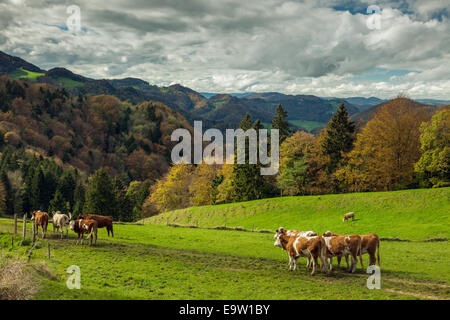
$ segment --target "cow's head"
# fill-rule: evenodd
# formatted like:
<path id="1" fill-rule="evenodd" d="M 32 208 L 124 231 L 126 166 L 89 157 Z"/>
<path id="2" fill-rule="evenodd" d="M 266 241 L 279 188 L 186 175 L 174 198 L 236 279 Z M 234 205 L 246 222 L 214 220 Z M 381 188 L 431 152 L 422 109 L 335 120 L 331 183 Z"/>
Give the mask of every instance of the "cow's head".
<path id="1" fill-rule="evenodd" d="M 32 220 L 34 220 L 36 212 L 37 211 L 32 211 L 31 213 L 30 211 L 31 219 Z"/>
<path id="2" fill-rule="evenodd" d="M 284 239 L 285 233 L 286 235 L 286 230 L 282 227 L 281 227 L 277 229 L 275 234 L 274 237 L 276 239 L 274 243 L 274 246 L 277 246 L 283 248 L 283 244 L 282 243 Z"/>
<path id="3" fill-rule="evenodd" d="M 77 221 L 73 220 L 71 222 L 70 220 L 69 227 L 72 231 L 73 229 L 74 231 L 75 227 L 76 222 Z"/>
<path id="4" fill-rule="evenodd" d="M 323 233 L 323 237 L 329 237 L 336 236 L 338 235 L 330 231 L 326 231 L 328 232 Z"/>

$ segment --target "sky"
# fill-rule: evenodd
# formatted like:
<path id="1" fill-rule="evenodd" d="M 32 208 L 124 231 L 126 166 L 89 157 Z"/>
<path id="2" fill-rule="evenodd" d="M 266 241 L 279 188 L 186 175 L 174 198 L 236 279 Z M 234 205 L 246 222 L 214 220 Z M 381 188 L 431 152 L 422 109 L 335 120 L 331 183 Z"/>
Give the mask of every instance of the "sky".
<path id="1" fill-rule="evenodd" d="M 293 1 L 269 0 L 117 0 L 99 1 L 78 0 L 64 1 L 42 0 L 0 0 L 0 50 L 22 58 L 46 70 L 56 67 L 65 67 L 76 73 L 96 79 L 135 77 L 163 87 L 177 83 L 200 92 L 226 93 L 275 91 L 290 94 L 310 94 L 325 97 L 375 96 L 381 98 L 391 98 L 401 94 L 414 98 L 450 99 L 450 0 L 397 0 L 315 0 Z M 67 10 L 72 4 L 80 8 L 79 31 L 75 11 Z"/>

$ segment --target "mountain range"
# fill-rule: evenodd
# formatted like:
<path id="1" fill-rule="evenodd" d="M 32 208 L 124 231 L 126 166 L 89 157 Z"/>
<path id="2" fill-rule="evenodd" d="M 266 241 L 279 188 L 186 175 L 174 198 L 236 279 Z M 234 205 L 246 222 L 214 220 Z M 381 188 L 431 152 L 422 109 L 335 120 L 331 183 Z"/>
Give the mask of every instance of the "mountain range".
<path id="1" fill-rule="evenodd" d="M 121 100 L 136 104 L 146 101 L 161 102 L 182 115 L 190 122 L 194 120 L 204 120 L 204 127 L 215 127 L 221 129 L 238 127 L 240 122 L 248 111 L 253 119 L 258 119 L 268 127 L 271 122 L 277 105 L 281 103 L 288 114 L 288 120 L 292 127 L 309 131 L 316 131 L 327 123 L 341 103 L 345 104 L 349 114 L 358 119 L 367 119 L 363 116 L 358 118 L 357 114 L 364 112 L 384 103 L 388 100 L 372 97 L 368 98 L 358 97 L 339 98 L 335 97 L 319 97 L 312 95 L 292 95 L 275 92 L 257 93 L 253 92 L 224 94 L 220 93 L 200 93 L 178 84 L 165 87 L 156 86 L 137 78 L 111 79 L 93 79 L 76 74 L 65 68 L 61 67 L 44 70 L 18 57 L 12 56 L 0 51 L 0 75 L 6 75 L 12 78 L 38 83 L 45 83 L 65 88 L 73 95 L 82 95 L 87 94 L 94 95 L 105 94 L 114 96 Z M 435 105 L 448 104 L 449 101 L 427 99 L 416 101 L 426 104 Z"/>

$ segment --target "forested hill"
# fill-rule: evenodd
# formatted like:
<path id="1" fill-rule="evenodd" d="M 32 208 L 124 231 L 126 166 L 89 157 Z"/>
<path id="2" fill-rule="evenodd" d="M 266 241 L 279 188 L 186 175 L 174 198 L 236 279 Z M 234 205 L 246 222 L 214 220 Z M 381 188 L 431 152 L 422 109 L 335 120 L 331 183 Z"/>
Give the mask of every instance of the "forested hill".
<path id="1" fill-rule="evenodd" d="M 0 79 L 0 139 L 1 151 L 15 152 L 21 150 L 26 153 L 54 159 L 58 164 L 71 165 L 83 172 L 91 173 L 103 166 L 112 176 L 120 176 L 125 183 L 134 180 L 153 180 L 160 177 L 167 169 L 172 143 L 169 138 L 174 129 L 182 127 L 191 129 L 187 120 L 181 115 L 160 102 L 144 102 L 134 105 L 128 102 L 123 102 L 113 96 L 105 95 L 83 95 L 73 96 L 65 89 L 42 83 L 23 82 L 3 76 Z"/>

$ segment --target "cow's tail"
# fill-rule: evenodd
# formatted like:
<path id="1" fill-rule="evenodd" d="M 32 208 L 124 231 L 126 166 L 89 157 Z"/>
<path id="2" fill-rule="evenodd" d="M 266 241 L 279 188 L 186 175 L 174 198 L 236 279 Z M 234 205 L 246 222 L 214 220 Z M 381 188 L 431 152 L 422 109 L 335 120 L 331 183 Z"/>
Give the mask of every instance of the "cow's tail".
<path id="1" fill-rule="evenodd" d="M 321 237 L 320 241 L 321 245 L 320 252 L 321 261 L 324 265 L 324 269 L 326 273 L 329 273 L 329 268 L 327 256 L 327 247 L 325 241 L 323 237 Z"/>
<path id="2" fill-rule="evenodd" d="M 378 237 L 377 246 L 377 254 L 378 266 L 381 267 L 380 256 L 380 240 Z"/>
<path id="3" fill-rule="evenodd" d="M 364 268 L 362 257 L 362 240 L 360 237 L 359 246 L 359 255 L 360 263 L 363 270 Z"/>

